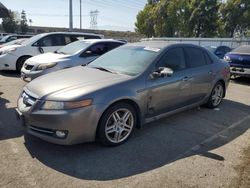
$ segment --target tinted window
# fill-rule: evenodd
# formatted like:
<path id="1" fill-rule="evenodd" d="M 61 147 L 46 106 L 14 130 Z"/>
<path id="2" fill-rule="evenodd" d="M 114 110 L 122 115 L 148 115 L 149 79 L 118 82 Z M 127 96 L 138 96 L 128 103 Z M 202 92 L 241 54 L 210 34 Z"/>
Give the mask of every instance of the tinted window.
<path id="1" fill-rule="evenodd" d="M 100 39 L 102 38 L 98 36 L 88 35 L 84 35 L 84 38 L 87 39 Z"/>
<path id="2" fill-rule="evenodd" d="M 185 58 L 184 53 L 182 48 L 177 48 L 167 51 L 167 52 L 161 59 L 158 65 L 158 67 L 167 67 L 173 69 L 175 71 L 176 71 L 180 70 L 185 69 Z"/>
<path id="3" fill-rule="evenodd" d="M 99 44 L 94 44 L 94 45 L 87 49 L 83 56 L 86 56 L 84 57 L 89 56 L 87 57 L 94 56 L 99 56 L 107 52 L 108 51 L 107 46 L 105 43 L 97 43 Z"/>
<path id="4" fill-rule="evenodd" d="M 197 48 L 192 48 L 190 47 L 185 49 L 187 57 L 188 62 L 188 66 L 191 67 L 197 67 L 201 66 L 206 65 L 206 62 L 205 57 L 202 50 Z"/>
<path id="5" fill-rule="evenodd" d="M 64 35 L 52 35 L 52 40 L 53 46 L 64 46 L 65 44 L 65 40 Z"/>
<path id="6" fill-rule="evenodd" d="M 207 53 L 208 52 L 204 52 L 204 54 L 206 61 L 207 64 L 212 64 L 213 62 Z"/>
<path id="7" fill-rule="evenodd" d="M 50 35 L 46 36 L 38 41 L 38 42 L 35 43 L 34 46 L 40 46 L 44 47 L 55 46 L 63 46 L 65 45 L 65 41 L 63 37 L 63 35 Z"/>
<path id="8" fill-rule="evenodd" d="M 108 47 L 108 50 L 111 50 L 120 46 L 124 44 L 122 43 L 112 42 L 108 42 L 110 43 L 107 43 Z"/>

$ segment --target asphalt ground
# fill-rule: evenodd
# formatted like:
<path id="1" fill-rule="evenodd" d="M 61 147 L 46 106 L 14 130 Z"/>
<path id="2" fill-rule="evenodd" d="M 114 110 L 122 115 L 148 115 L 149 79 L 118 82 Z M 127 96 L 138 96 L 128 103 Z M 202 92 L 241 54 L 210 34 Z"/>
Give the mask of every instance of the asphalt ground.
<path id="1" fill-rule="evenodd" d="M 129 141 L 119 147 L 104 147 L 94 143 L 81 144 L 72 146 L 62 146 L 49 143 L 24 133 L 19 121 L 16 119 L 15 110 L 17 98 L 25 84 L 15 72 L 0 71 L 0 187 L 108 187 L 207 187 L 250 187 L 250 80 L 241 78 L 231 81 L 228 89 L 226 98 L 218 109 L 195 108 L 146 125 L 140 130 L 135 131 Z"/>

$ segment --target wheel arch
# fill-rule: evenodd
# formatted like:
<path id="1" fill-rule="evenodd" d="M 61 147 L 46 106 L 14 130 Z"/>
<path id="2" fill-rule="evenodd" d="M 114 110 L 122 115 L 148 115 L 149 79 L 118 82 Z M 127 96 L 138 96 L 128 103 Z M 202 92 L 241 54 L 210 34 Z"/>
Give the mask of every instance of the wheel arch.
<path id="1" fill-rule="evenodd" d="M 17 71 L 17 67 L 20 60 L 25 57 L 30 58 L 33 56 L 31 55 L 23 55 L 19 57 L 16 62 L 16 69 Z"/>
<path id="2" fill-rule="evenodd" d="M 224 80 L 223 79 L 219 79 L 216 83 L 215 86 L 217 83 L 221 83 L 223 87 L 224 91 L 223 98 L 225 97 L 226 93 L 226 84 Z"/>

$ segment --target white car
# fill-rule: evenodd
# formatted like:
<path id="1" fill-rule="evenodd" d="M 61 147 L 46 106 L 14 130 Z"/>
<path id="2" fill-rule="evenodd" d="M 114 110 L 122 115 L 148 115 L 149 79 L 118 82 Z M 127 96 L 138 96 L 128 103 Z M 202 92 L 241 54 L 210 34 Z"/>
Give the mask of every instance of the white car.
<path id="1" fill-rule="evenodd" d="M 82 40 L 71 43 L 54 52 L 47 53 L 36 56 L 28 59 L 24 64 L 21 70 L 21 77 L 24 81 L 28 79 L 31 80 L 42 75 L 48 74 L 48 73 L 76 66 L 88 64 L 89 63 L 105 53 L 126 43 L 118 40 L 108 39 L 88 39 L 86 40 Z"/>
<path id="2" fill-rule="evenodd" d="M 0 49 L 0 70 L 16 70 L 20 72 L 23 65 L 25 61 L 29 58 L 40 54 L 49 52 L 53 52 L 62 47 L 72 42 L 74 42 L 81 39 L 99 39 L 103 38 L 103 35 L 94 34 L 86 33 L 61 32 L 51 32 L 53 33 L 49 33 L 39 34 L 29 39 L 20 45 L 12 45 L 4 47 Z"/>

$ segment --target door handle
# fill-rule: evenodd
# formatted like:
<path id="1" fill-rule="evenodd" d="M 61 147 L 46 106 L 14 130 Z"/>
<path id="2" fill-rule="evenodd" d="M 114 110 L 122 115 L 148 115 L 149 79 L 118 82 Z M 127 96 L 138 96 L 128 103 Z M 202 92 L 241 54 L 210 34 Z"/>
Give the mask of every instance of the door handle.
<path id="1" fill-rule="evenodd" d="M 209 75 L 213 75 L 213 71 L 210 70 L 208 73 Z"/>

